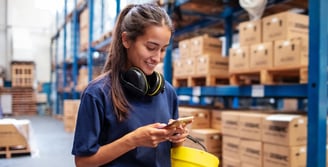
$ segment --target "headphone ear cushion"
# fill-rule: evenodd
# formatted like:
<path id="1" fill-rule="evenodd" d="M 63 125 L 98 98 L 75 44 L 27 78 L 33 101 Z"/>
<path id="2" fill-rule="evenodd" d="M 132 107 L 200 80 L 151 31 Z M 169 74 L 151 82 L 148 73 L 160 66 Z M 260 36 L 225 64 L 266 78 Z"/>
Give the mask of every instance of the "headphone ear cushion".
<path id="1" fill-rule="evenodd" d="M 150 96 L 154 96 L 159 94 L 160 93 L 164 91 L 165 85 L 165 81 L 163 75 L 161 73 L 154 71 L 153 75 L 147 76 L 147 80 L 149 85 L 149 89 L 147 94 Z"/>
<path id="2" fill-rule="evenodd" d="M 123 87 L 128 91 L 134 94 L 136 94 L 142 96 L 146 95 L 147 94 L 149 85 L 148 85 L 146 77 L 142 71 L 137 68 L 132 68 L 127 71 L 122 73 L 121 74 L 121 80 L 120 78 Z"/>

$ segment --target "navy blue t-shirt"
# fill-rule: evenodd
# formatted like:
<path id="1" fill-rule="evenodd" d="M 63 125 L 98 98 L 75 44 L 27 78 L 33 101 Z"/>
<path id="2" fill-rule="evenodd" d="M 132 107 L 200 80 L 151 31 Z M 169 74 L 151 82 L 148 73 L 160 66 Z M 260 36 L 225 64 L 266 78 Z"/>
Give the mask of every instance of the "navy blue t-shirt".
<path id="1" fill-rule="evenodd" d="M 81 96 L 81 101 L 78 114 L 73 145 L 72 154 L 78 156 L 88 156 L 96 153 L 100 146 L 110 143 L 120 138 L 126 134 L 142 126 L 158 122 L 161 123 L 167 123 L 171 119 L 178 119 L 178 103 L 177 96 L 173 87 L 167 82 L 165 84 L 165 91 L 155 96 L 134 97 L 133 95 L 128 95 L 128 100 L 131 106 L 131 110 L 129 112 L 128 118 L 122 122 L 118 121 L 113 109 L 112 100 L 110 94 L 111 89 L 109 76 L 105 74 L 105 76 L 91 82 Z M 159 144 L 156 148 L 144 147 L 138 147 L 128 152 L 111 162 L 105 165 L 107 167 L 171 167 L 170 151 L 172 144 L 168 141 Z"/>

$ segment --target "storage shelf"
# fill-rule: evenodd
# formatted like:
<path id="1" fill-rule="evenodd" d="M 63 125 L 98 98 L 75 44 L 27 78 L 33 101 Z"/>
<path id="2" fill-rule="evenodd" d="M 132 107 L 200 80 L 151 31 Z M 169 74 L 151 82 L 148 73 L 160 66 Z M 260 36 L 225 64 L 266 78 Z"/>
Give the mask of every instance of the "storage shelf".
<path id="1" fill-rule="evenodd" d="M 306 98 L 307 96 L 307 84 L 296 84 L 294 85 L 263 85 L 241 86 L 230 86 L 200 87 L 186 87 L 176 88 L 176 91 L 178 95 L 198 96 L 214 96 L 239 97 L 275 97 L 282 98 L 282 97 L 286 98 L 290 97 L 297 98 Z"/>

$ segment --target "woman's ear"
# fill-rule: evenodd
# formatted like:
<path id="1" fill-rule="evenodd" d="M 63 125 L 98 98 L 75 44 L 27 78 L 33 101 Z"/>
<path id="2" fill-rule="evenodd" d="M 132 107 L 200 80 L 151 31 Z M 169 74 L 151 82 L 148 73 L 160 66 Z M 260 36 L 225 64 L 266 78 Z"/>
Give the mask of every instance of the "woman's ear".
<path id="1" fill-rule="evenodd" d="M 129 48 L 130 47 L 130 43 L 127 36 L 127 32 L 123 32 L 122 35 L 122 41 L 123 45 L 125 48 Z"/>

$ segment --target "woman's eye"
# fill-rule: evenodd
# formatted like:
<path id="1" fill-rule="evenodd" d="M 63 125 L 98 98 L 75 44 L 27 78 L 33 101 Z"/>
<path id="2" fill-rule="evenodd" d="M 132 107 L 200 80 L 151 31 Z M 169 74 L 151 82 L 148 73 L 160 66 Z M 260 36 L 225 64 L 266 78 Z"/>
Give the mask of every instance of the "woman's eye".
<path id="1" fill-rule="evenodd" d="M 146 48 L 150 51 L 152 51 L 156 50 L 156 47 L 148 47 Z"/>

